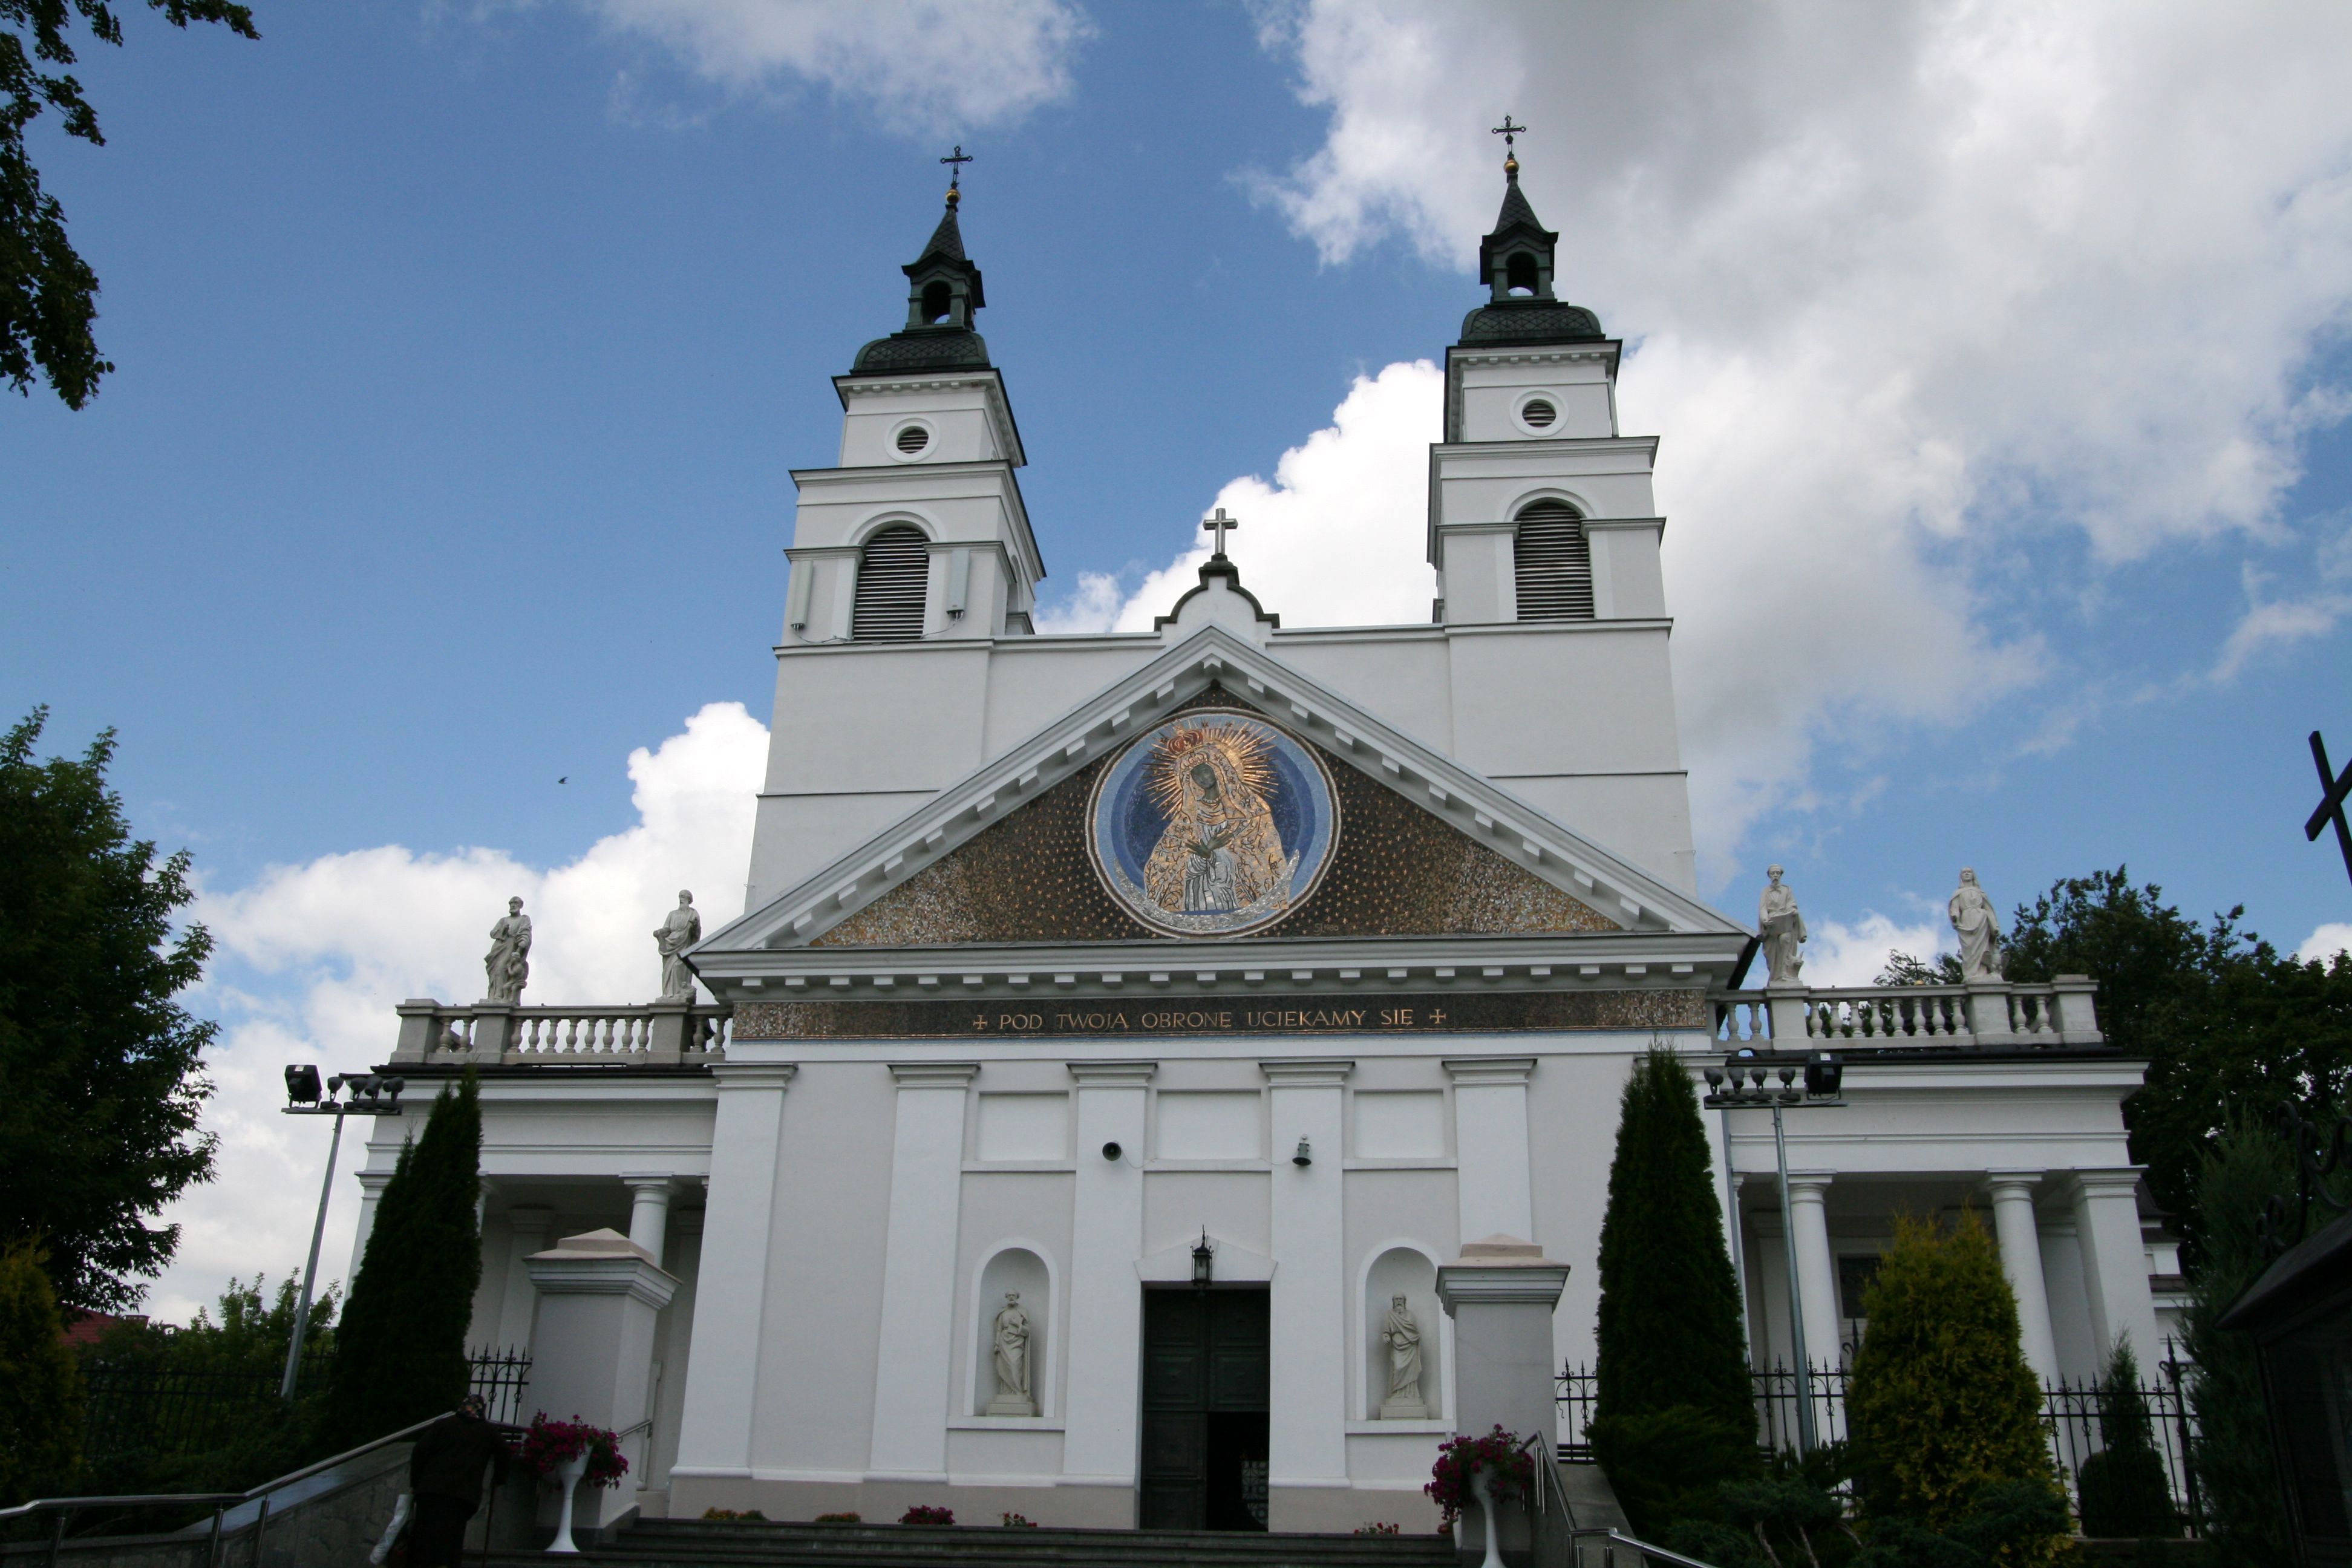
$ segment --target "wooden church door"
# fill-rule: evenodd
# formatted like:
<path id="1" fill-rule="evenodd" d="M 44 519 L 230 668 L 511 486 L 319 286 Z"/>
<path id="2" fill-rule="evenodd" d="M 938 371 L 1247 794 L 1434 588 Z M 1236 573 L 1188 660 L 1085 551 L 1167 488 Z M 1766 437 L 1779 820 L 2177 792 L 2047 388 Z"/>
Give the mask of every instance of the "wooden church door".
<path id="1" fill-rule="evenodd" d="M 1269 1295 L 1265 1288 L 1147 1289 L 1144 1316 L 1141 1462 L 1138 1525 L 1143 1529 L 1264 1531 L 1267 1521 Z"/>

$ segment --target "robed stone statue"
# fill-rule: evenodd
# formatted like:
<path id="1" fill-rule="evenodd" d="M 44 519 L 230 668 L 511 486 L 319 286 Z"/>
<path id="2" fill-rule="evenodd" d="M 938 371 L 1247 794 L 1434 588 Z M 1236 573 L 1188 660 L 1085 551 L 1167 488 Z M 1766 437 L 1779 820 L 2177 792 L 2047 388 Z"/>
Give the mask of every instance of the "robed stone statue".
<path id="1" fill-rule="evenodd" d="M 685 951 L 700 939 L 701 930 L 698 913 L 693 907 L 691 891 L 681 889 L 678 895 L 678 904 L 652 933 L 662 961 L 662 990 L 660 999 L 665 1002 L 692 1001 L 696 977 L 684 958 Z"/>
<path id="2" fill-rule="evenodd" d="M 1948 916 L 1959 941 L 1963 981 L 2002 980 L 2001 936 L 1995 906 L 1979 884 L 1973 868 L 1962 868 L 1959 886 L 1948 901 Z"/>
<path id="3" fill-rule="evenodd" d="M 1759 900 L 1759 935 L 1768 963 L 1768 984 L 1797 984 L 1803 962 L 1801 949 L 1808 935 L 1794 892 L 1782 883 L 1783 868 L 1776 864 L 1768 868 L 1768 884 Z"/>
<path id="4" fill-rule="evenodd" d="M 1382 1321 L 1379 1336 L 1386 1351 L 1389 1369 L 1388 1394 L 1381 1407 L 1381 1418 L 1424 1418 L 1429 1412 L 1423 1393 L 1423 1358 L 1421 1331 L 1403 1294 L 1396 1294 Z"/>
<path id="5" fill-rule="evenodd" d="M 1038 1413 L 1031 1384 L 1031 1322 L 1021 1305 L 1018 1291 L 1006 1292 L 1004 1307 L 994 1317 L 992 1327 L 992 1363 L 997 1392 L 987 1406 L 987 1415 L 1030 1416 Z"/>
<path id="6" fill-rule="evenodd" d="M 521 913 L 523 900 L 517 897 L 509 899 L 507 915 L 494 924 L 489 933 L 492 944 L 484 961 L 488 984 L 485 1000 L 491 1003 L 517 1004 L 529 977 L 528 957 L 533 938 L 530 920 Z"/>

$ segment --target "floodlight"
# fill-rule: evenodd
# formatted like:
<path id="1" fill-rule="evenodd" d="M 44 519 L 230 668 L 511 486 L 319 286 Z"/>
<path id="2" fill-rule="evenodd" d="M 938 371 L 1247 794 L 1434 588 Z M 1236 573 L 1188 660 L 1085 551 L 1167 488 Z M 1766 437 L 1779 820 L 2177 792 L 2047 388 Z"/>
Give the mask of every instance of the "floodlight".
<path id="1" fill-rule="evenodd" d="M 297 1064 L 289 1066 L 283 1070 L 289 1102 L 299 1105 L 317 1103 L 320 1095 L 320 1076 L 316 1065 Z"/>

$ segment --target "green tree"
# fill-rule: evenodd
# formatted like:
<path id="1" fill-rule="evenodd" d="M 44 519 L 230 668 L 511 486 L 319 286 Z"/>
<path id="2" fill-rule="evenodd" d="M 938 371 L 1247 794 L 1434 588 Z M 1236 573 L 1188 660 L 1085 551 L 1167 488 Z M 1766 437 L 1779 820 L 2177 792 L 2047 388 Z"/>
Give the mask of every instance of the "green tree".
<path id="1" fill-rule="evenodd" d="M 2040 1423 L 2042 1388 L 2021 1355 L 2016 1305 L 1992 1243 L 1973 1213 L 1948 1234 L 1926 1220 L 1897 1217 L 1894 1240 L 1864 1296 L 1868 1329 L 1850 1376 L 1847 1412 L 1857 1491 L 1876 1543 L 1882 1523 L 1890 1541 L 1914 1531 L 1958 1539 L 1984 1531 L 1988 1489 L 2020 1483 L 2054 1497 L 2063 1526 L 2063 1504 Z M 2060 1549 L 2063 1535 L 2028 1538 L 2029 1544 L 2000 1547 L 1994 1561 L 2015 1563 L 2050 1560 Z M 2005 1509 L 2015 1500 L 2003 1492 L 1997 1499 Z"/>
<path id="2" fill-rule="evenodd" d="M 2179 1534 L 2179 1518 L 2172 1500 L 2165 1463 L 2154 1444 L 2151 1420 L 2141 1390 L 2141 1374 L 2126 1335 L 2118 1340 L 2098 1385 L 2101 1449 L 2083 1461 L 2076 1479 L 2084 1534 L 2110 1538 L 2172 1537 Z"/>
<path id="3" fill-rule="evenodd" d="M 2193 1261 L 2204 1237 L 2196 1198 L 2200 1161 L 2232 1110 L 2257 1114 L 2292 1100 L 2321 1113 L 2344 1107 L 2352 1072 L 2352 960 L 2300 963 L 2239 925 L 2243 909 L 2231 909 L 2200 926 L 2164 901 L 2159 885 L 2133 886 L 2126 867 L 2055 881 L 2048 893 L 2016 910 L 2005 939 L 2005 972 L 2011 980 L 2040 983 L 2060 973 L 2085 973 L 2098 983 L 2100 1026 L 2111 1044 L 2148 1060 L 2146 1085 L 2124 1107 L 2134 1158 L 2148 1167 L 2147 1180 L 2159 1205 L 2175 1215 Z M 1956 964 L 1896 955 L 1881 979 L 1888 983 L 1957 980 Z"/>
<path id="4" fill-rule="evenodd" d="M 326 1415 L 325 1438 L 331 1447 L 351 1447 L 453 1408 L 467 1392 L 470 1373 L 465 1340 L 481 1270 L 477 1218 L 481 1122 L 477 1080 L 470 1069 L 436 1097 L 421 1134 L 404 1144 L 377 1205 L 375 1220 L 349 1296 L 337 1342 Z"/>
<path id="5" fill-rule="evenodd" d="M 36 1242 L 22 1238 L 0 1249 L 0 1507 L 12 1506 L 39 1495 L 69 1492 L 79 1468 L 83 1410 L 81 1383 L 71 1353 L 64 1341 L 60 1312 Z"/>
<path id="6" fill-rule="evenodd" d="M 28 395 L 36 364 L 67 406 L 81 409 L 113 366 L 100 356 L 93 332 L 99 279 L 68 240 L 62 208 L 45 190 L 25 144 L 25 130 L 47 109 L 58 110 L 64 132 L 98 146 L 105 143 L 94 111 L 77 79 L 61 69 L 76 63 L 72 30 L 77 16 L 98 41 L 121 46 L 122 27 L 105 0 L 0 0 L 0 371 L 21 394 Z M 244 38 L 257 38 L 248 6 L 227 0 L 148 0 L 174 26 L 184 29 L 192 22 L 221 23 Z"/>
<path id="7" fill-rule="evenodd" d="M 1752 1382 L 1740 1326 L 1739 1304 L 1698 1100 L 1687 1068 L 1672 1052 L 1654 1047 L 1636 1063 L 1624 1089 L 1599 1251 L 1598 1374 L 1592 1439 L 1597 1455 L 1636 1526 L 1661 1531 L 1676 1518 L 1716 1511 L 1719 1483 L 1752 1476 L 1759 1469 Z"/>
<path id="8" fill-rule="evenodd" d="M 200 924 L 173 934 L 174 914 L 194 898 L 185 850 L 159 861 L 153 842 L 132 839 L 119 796 L 105 783 L 115 743 L 112 731 L 100 733 L 80 760 L 32 758 L 47 712 L 41 708 L 0 738 L 0 1237 L 41 1236 L 58 1299 L 67 1309 L 121 1310 L 141 1294 L 130 1277 L 155 1275 L 175 1252 L 178 1226 L 146 1223 L 173 1198 L 212 1174 L 215 1138 L 196 1129 L 210 1086 L 201 1069 L 216 1026 L 193 1018 L 173 998 L 199 980 L 212 941 Z"/>
<path id="9" fill-rule="evenodd" d="M 2293 1191 L 2296 1165 L 2285 1142 L 2242 1116 L 2227 1125 L 2201 1163 L 2197 1194 L 2206 1242 L 2189 1272 L 2189 1302 L 2184 1316 L 2185 1350 L 2195 1369 L 2188 1388 L 2195 1420 L 2189 1456 L 2204 1515 L 2204 1530 L 2215 1568 L 2263 1568 L 2292 1560 L 2281 1516 L 2281 1498 L 2254 1346 L 2247 1334 L 2220 1330 L 2218 1321 L 2267 1265 L 2255 1226 L 2265 1200 Z"/>

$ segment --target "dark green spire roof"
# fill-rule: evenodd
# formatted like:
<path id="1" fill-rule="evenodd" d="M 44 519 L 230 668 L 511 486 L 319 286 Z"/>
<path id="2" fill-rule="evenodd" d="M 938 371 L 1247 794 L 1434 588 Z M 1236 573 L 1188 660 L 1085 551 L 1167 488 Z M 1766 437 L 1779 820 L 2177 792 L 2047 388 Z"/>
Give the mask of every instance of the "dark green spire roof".
<path id="1" fill-rule="evenodd" d="M 1517 161 L 1511 155 L 1505 163 L 1507 185 L 1494 229 L 1481 240 L 1479 270 L 1490 288 L 1490 301 L 1465 316 L 1459 347 L 1601 340 L 1604 335 L 1592 310 L 1556 299 L 1553 289 L 1557 233 L 1544 228 L 1519 184 Z"/>
<path id="2" fill-rule="evenodd" d="M 867 343 L 858 353 L 851 374 L 878 374 L 932 369 L 985 369 L 990 365 L 984 341 L 971 327 L 972 313 L 985 305 L 982 271 L 966 256 L 959 225 L 960 191 L 950 186 L 942 216 L 918 258 L 902 268 L 909 281 L 908 325 L 902 331 Z"/>

